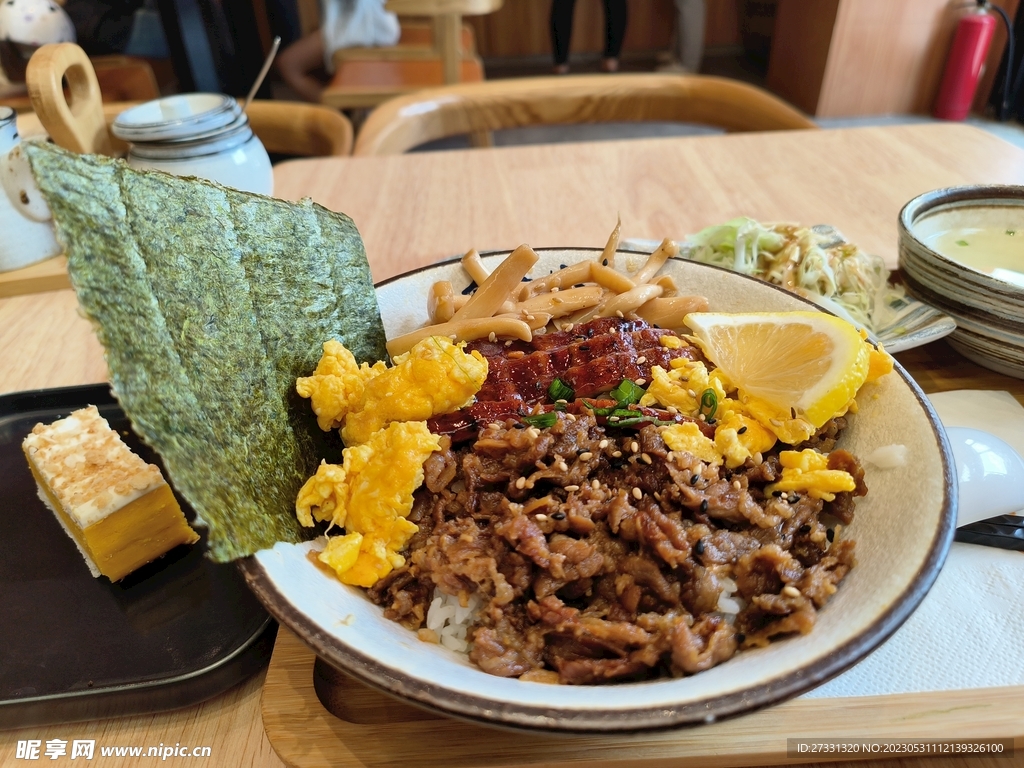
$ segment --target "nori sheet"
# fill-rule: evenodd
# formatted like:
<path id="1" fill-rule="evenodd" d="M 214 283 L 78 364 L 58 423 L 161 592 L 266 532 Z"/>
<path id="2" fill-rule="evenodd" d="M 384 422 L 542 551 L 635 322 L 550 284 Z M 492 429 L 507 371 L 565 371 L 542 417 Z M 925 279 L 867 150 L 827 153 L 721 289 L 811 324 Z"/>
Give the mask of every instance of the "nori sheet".
<path id="1" fill-rule="evenodd" d="M 385 359 L 385 337 L 362 241 L 351 219 L 306 201 L 290 203 L 229 189 L 207 181 L 131 169 L 120 160 L 70 153 L 49 144 L 30 142 L 24 146 L 37 181 L 53 212 L 57 233 L 66 250 L 69 274 L 84 314 L 93 322 L 105 350 L 113 391 L 141 437 L 161 454 L 171 481 L 209 529 L 209 557 L 227 562 L 283 541 L 298 542 L 308 535 L 295 519 L 294 500 L 301 485 L 315 470 L 323 441 L 307 404 L 293 393 L 295 379 L 314 370 L 326 340 L 337 337 L 362 361 Z"/>

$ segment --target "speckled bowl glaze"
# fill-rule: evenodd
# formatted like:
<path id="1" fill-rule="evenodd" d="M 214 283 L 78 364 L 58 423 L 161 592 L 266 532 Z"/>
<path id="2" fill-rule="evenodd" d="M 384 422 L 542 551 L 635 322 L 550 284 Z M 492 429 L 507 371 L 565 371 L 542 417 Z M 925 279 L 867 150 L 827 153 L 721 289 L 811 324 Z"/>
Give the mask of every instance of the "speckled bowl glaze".
<path id="1" fill-rule="evenodd" d="M 1024 231 L 1024 186 L 989 185 L 948 188 L 928 192 L 910 201 L 900 213 L 898 223 L 899 265 L 909 294 L 955 318 L 957 328 L 949 338 L 949 343 L 964 356 L 985 367 L 1018 378 L 1024 378 L 1024 287 L 999 279 L 936 252 L 922 241 L 944 220 L 966 227 L 982 209 L 1001 208 Z"/>
<path id="2" fill-rule="evenodd" d="M 907 464 L 892 470 L 867 469 L 868 496 L 858 502 L 855 520 L 842 534 L 857 540 L 857 564 L 822 611 L 811 634 L 784 639 L 766 648 L 742 652 L 719 666 L 691 677 L 593 687 L 545 685 L 487 675 L 462 656 L 418 640 L 416 634 L 385 618 L 360 590 L 345 586 L 308 560 L 309 545 L 279 544 L 242 562 L 251 587 L 270 611 L 327 662 L 366 683 L 409 702 L 459 718 L 501 726 L 555 732 L 632 731 L 709 723 L 788 699 L 821 684 L 851 666 L 891 635 L 920 603 L 938 574 L 953 536 L 956 513 L 956 485 L 951 454 L 939 421 L 918 387 L 898 365 L 894 373 L 861 391 L 858 413 L 842 437 L 842 447 L 864 456 L 880 446 L 901 443 L 910 448 Z M 672 259 L 665 268 L 685 290 L 708 296 L 713 311 L 812 310 L 813 305 L 769 284 L 707 265 Z M 424 323 L 427 288 L 436 280 L 450 280 L 459 288 L 469 283 L 457 261 L 429 267 L 388 281 L 377 290 L 389 337 Z M 596 254 L 580 249 L 543 249 L 534 276 Z M 646 254 L 622 254 L 619 267 L 636 268 Z M 484 256 L 491 268 L 507 254 Z"/>

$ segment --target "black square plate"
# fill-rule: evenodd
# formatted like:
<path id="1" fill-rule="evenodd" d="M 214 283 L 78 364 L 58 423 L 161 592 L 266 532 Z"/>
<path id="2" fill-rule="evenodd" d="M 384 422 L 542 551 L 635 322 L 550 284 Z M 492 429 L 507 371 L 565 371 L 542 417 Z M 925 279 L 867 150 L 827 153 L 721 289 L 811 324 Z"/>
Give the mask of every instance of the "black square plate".
<path id="1" fill-rule="evenodd" d="M 216 564 L 205 558 L 205 536 L 195 545 L 178 547 L 119 582 L 92 577 L 75 544 L 37 494 L 37 487 L 20 446 L 36 422 L 49 423 L 87 405 L 95 405 L 131 448 L 148 461 L 160 465 L 159 457 L 139 440 L 106 384 L 0 395 L 0 728 L 140 714 L 190 705 L 220 693 L 247 678 L 269 661 L 277 626 L 246 586 L 245 580 L 233 564 Z M 190 523 L 196 516 L 179 495 L 178 500 Z"/>

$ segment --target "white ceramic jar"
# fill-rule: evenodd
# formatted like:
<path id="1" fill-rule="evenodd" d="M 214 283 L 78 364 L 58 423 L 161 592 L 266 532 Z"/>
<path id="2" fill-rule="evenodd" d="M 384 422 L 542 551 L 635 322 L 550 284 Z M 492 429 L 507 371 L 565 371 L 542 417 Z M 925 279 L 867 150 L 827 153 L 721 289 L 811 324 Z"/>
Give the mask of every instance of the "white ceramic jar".
<path id="1" fill-rule="evenodd" d="M 111 126 L 114 135 L 130 143 L 128 162 L 134 168 L 153 168 L 177 175 L 206 178 L 236 189 L 267 195 L 273 194 L 273 178 L 271 164 L 265 148 L 252 131 L 247 118 L 234 98 L 219 94 L 194 93 L 167 97 L 148 102 L 121 113 Z"/>
<path id="2" fill-rule="evenodd" d="M 16 115 L 13 109 L 0 106 L 0 272 L 21 268 L 59 254 L 61 249 L 55 237 L 51 221 L 51 213 L 42 194 L 36 185 L 27 161 L 20 149 L 21 142 L 17 132 Z"/>

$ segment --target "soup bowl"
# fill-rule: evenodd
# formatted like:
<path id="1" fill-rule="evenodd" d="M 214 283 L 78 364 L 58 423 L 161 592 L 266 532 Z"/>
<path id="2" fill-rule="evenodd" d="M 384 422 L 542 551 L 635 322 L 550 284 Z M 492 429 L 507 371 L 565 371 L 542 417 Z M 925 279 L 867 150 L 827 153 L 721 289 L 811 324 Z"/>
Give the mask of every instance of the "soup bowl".
<path id="1" fill-rule="evenodd" d="M 898 221 L 899 266 L 909 293 L 955 318 L 958 328 L 949 338 L 950 344 L 966 357 L 993 370 L 1024 379 L 1024 186 L 978 185 L 933 190 L 910 201 L 901 211 Z"/>

